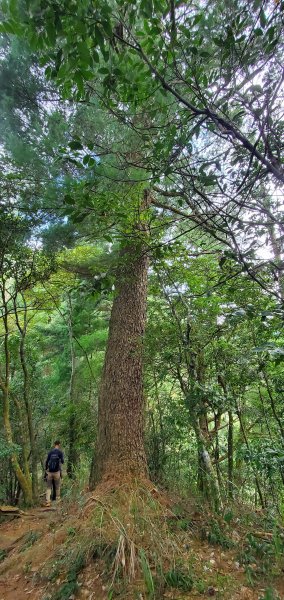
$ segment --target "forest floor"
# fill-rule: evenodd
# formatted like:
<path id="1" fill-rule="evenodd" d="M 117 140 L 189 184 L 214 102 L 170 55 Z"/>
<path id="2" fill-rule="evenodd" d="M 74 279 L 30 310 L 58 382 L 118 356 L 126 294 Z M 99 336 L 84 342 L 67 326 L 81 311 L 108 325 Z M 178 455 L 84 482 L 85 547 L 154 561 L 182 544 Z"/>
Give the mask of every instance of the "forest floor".
<path id="1" fill-rule="evenodd" d="M 82 537 L 79 530 L 87 519 L 83 506 L 93 501 L 93 496 L 89 495 L 81 503 L 80 507 L 64 503 L 50 510 L 34 508 L 17 517 L 1 517 L 0 528 L 0 600 L 84 600 L 110 600 L 115 598 L 132 600 L 161 599 L 187 600 L 210 597 L 229 600 L 284 600 L 284 561 L 282 551 L 283 534 L 276 533 L 275 526 L 270 532 L 264 515 L 247 511 L 235 518 L 231 509 L 222 517 L 215 518 L 207 512 L 206 517 L 198 505 L 185 506 L 181 503 L 172 504 L 171 509 L 166 517 L 167 527 L 176 556 L 175 565 L 169 560 L 168 566 L 163 562 L 163 585 L 156 586 L 143 551 L 139 555 L 142 561 L 142 569 L 138 570 L 133 561 L 133 578 L 127 573 L 128 585 L 122 584 L 122 573 L 130 560 L 126 552 L 127 534 L 118 536 L 116 542 L 116 552 L 108 557 L 110 568 L 106 569 L 107 543 L 102 543 L 103 537 L 92 548 L 91 559 L 78 563 Z M 114 509 L 110 520 L 120 522 L 120 532 L 130 527 L 130 523 L 123 524 Z M 66 557 L 72 544 L 73 558 L 66 571 Z M 110 588 L 110 582 L 120 578 L 120 584 Z M 100 513 L 101 517 L 106 511 L 104 506 Z M 97 506 L 103 503 L 96 497 Z"/>

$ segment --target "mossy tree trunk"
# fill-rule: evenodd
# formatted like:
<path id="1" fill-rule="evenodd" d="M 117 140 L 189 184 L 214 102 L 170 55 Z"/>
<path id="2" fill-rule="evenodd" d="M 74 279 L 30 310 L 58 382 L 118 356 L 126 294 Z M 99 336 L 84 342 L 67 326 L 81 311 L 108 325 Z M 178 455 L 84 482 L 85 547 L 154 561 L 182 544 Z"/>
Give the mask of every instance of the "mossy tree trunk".
<path id="1" fill-rule="evenodd" d="M 23 294 L 21 294 L 22 304 L 21 310 L 22 318 L 22 324 L 19 317 L 17 303 L 17 291 L 13 299 L 16 324 L 20 335 L 19 354 L 23 375 L 23 396 L 27 425 L 30 448 L 31 461 L 32 487 L 33 500 L 35 503 L 38 499 L 38 474 L 37 470 L 38 466 L 38 455 L 36 445 L 36 438 L 34 429 L 32 405 L 30 395 L 30 378 L 26 355 L 26 338 L 28 322 L 27 311 L 27 305 Z"/>
<path id="2" fill-rule="evenodd" d="M 23 492 L 24 500 L 27 505 L 31 505 L 33 501 L 32 484 L 29 473 L 28 464 L 25 458 L 25 452 L 23 456 L 24 460 L 23 469 L 21 468 L 17 454 L 14 449 L 14 442 L 10 416 L 10 361 L 9 338 L 10 333 L 9 326 L 9 316 L 8 295 L 4 278 L 2 278 L 1 285 L 2 309 L 2 318 L 4 329 L 4 374 L 1 373 L 0 378 L 0 388 L 2 392 L 3 412 L 3 424 L 8 447 L 11 449 L 10 459 L 12 468 L 18 482 Z"/>

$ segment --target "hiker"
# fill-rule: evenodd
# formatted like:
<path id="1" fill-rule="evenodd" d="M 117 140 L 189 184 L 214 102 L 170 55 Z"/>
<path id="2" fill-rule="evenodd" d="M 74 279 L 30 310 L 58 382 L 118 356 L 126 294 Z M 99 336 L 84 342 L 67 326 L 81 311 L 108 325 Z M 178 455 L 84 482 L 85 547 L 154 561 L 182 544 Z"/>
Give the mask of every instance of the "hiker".
<path id="1" fill-rule="evenodd" d="M 47 487 L 46 494 L 46 506 L 51 506 L 51 495 L 53 484 L 54 484 L 56 495 L 56 501 L 60 501 L 60 489 L 62 473 L 61 470 L 61 466 L 64 462 L 64 457 L 63 453 L 60 448 L 60 441 L 56 440 L 54 444 L 54 448 L 49 452 L 46 461 L 46 466 L 45 464 L 46 474 Z"/>

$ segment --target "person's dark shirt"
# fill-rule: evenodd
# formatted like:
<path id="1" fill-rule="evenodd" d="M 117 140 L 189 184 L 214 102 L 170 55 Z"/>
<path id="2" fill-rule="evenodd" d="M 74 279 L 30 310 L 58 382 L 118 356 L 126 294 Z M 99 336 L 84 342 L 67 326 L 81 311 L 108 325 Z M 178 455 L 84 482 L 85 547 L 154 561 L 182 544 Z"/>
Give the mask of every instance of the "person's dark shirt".
<path id="1" fill-rule="evenodd" d="M 48 469 L 48 465 L 51 455 L 57 454 L 59 458 L 60 463 L 59 464 L 59 470 L 61 470 L 61 464 L 65 463 L 64 462 L 64 456 L 62 451 L 58 448 L 53 448 L 48 454 L 46 461 L 45 469 L 47 470 Z"/>

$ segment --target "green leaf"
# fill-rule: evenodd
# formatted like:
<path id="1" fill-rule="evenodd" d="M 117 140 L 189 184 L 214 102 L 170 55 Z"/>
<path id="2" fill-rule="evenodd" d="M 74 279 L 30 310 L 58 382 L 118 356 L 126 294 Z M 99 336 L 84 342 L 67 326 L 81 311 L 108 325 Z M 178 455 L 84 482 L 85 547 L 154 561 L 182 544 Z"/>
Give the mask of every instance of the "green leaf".
<path id="1" fill-rule="evenodd" d="M 98 71 L 99 73 L 108 75 L 110 72 L 108 68 L 106 67 L 101 67 Z"/>
<path id="2" fill-rule="evenodd" d="M 81 70 L 82 79 L 86 81 L 90 81 L 94 79 L 94 75 L 92 71 L 90 70 Z"/>
<path id="3" fill-rule="evenodd" d="M 200 14 L 195 15 L 193 22 L 194 25 L 198 24 L 202 19 L 204 15 L 203 13 L 198 13 Z"/>
<path id="4" fill-rule="evenodd" d="M 96 44 L 100 46 L 101 50 L 105 49 L 104 48 L 104 45 L 105 41 L 102 33 L 100 29 L 96 24 L 95 26 L 95 38 Z"/>
<path id="5" fill-rule="evenodd" d="M 8 21 L 0 23 L 0 32 L 5 33 L 10 33 L 15 34 L 20 33 L 20 28 L 17 24 L 17 23 L 11 21 Z"/>
<path id="6" fill-rule="evenodd" d="M 67 193 L 64 197 L 64 203 L 69 205 L 73 204 L 72 205 L 74 204 L 74 199 L 68 194 Z"/>
<path id="7" fill-rule="evenodd" d="M 94 49 L 92 49 L 92 55 L 94 62 L 99 63 L 100 59 L 98 52 Z"/>
<path id="8" fill-rule="evenodd" d="M 219 47 L 223 48 L 224 44 L 224 42 L 222 38 L 220 38 L 214 37 L 213 40 L 215 44 Z"/>
<path id="9" fill-rule="evenodd" d="M 267 20 L 266 19 L 265 13 L 263 9 L 263 7 L 260 12 L 260 23 L 262 28 L 265 28 Z"/>
<path id="10" fill-rule="evenodd" d="M 86 43 L 84 42 L 79 42 L 78 46 L 77 47 L 78 53 L 83 62 L 83 64 L 89 64 L 90 62 L 90 54 L 89 49 Z"/>
<path id="11" fill-rule="evenodd" d="M 110 21 L 109 20 L 105 20 L 102 22 L 102 26 L 106 34 L 111 38 L 113 34 L 112 26 Z"/>
<path id="12" fill-rule="evenodd" d="M 69 143 L 69 147 L 73 150 L 81 150 L 83 147 L 81 143 L 77 141 L 73 141 Z"/>
<path id="13" fill-rule="evenodd" d="M 269 28 L 267 32 L 268 37 L 270 42 L 274 39 L 274 37 L 276 30 L 274 26 L 273 26 Z"/>
<path id="14" fill-rule="evenodd" d="M 83 213 L 75 212 L 77 213 L 73 213 L 72 220 L 75 223 L 79 223 L 83 221 L 87 216 L 87 213 Z"/>
<path id="15" fill-rule="evenodd" d="M 152 0 L 141 0 L 141 2 L 140 6 L 142 14 L 146 16 L 144 17 L 150 18 L 152 17 L 153 11 L 153 4 Z"/>
<path id="16" fill-rule="evenodd" d="M 47 24 L 46 29 L 48 39 L 51 45 L 54 45 L 56 40 L 56 31 L 53 23 L 49 21 Z"/>

